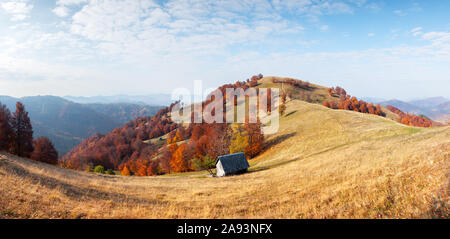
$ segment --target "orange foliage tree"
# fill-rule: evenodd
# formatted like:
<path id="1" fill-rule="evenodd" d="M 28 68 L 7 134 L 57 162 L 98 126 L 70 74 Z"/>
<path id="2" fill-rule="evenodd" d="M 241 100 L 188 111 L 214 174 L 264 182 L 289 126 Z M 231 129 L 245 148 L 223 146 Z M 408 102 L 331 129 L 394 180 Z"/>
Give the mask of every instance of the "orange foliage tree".
<path id="1" fill-rule="evenodd" d="M 419 116 L 411 114 L 404 113 L 404 112 L 397 108 L 392 106 L 387 106 L 388 109 L 399 116 L 399 122 L 406 125 L 420 127 L 432 127 L 435 123 L 431 120 L 423 116 Z"/>
<path id="2" fill-rule="evenodd" d="M 184 155 L 186 147 L 186 144 L 182 144 L 182 145 L 178 147 L 178 148 L 173 155 L 172 158 L 171 162 L 170 162 L 173 172 L 185 172 L 189 170 L 189 163 L 188 159 Z"/>
<path id="3" fill-rule="evenodd" d="M 121 173 L 122 176 L 131 176 L 131 173 L 127 166 L 125 165 L 122 170 Z"/>

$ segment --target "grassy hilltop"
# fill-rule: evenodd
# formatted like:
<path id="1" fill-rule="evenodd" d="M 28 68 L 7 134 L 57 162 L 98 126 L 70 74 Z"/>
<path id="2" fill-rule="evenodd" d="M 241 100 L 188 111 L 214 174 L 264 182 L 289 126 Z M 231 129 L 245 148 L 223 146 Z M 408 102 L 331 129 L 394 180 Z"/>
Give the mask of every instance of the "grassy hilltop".
<path id="1" fill-rule="evenodd" d="M 127 177 L 103 175 L 64 169 L 0 153 L 0 218 L 413 218 L 448 217 L 449 206 L 450 127 L 420 128 L 405 126 L 387 118 L 350 111 L 333 110 L 317 104 L 308 103 L 297 99 L 290 99 L 286 104 L 287 110 L 280 120 L 280 129 L 278 133 L 267 137 L 264 152 L 250 161 L 250 172 L 243 175 L 221 178 L 206 177 L 204 172 L 152 177 Z M 313 97 L 328 97 L 325 87 L 316 86 Z M 270 81 L 265 77 L 259 87 L 270 87 Z"/>

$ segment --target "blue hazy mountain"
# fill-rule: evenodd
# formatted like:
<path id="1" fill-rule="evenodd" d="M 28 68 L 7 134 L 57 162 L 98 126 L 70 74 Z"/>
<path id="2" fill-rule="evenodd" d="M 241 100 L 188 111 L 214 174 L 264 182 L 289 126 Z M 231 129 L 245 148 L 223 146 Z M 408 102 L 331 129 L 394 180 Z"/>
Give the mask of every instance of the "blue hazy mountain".
<path id="1" fill-rule="evenodd" d="M 422 99 L 409 101 L 393 100 L 385 101 L 379 103 L 384 106 L 391 105 L 407 113 L 412 113 L 418 115 L 424 115 L 436 121 L 445 123 L 450 121 L 450 100 L 444 97 L 433 97 L 429 98 Z"/>
<path id="2" fill-rule="evenodd" d="M 156 113 L 162 107 L 156 106 L 151 106 L 144 104 L 117 103 L 103 104 L 84 104 L 76 103 L 60 97 L 52 96 L 37 96 L 17 98 L 6 96 L 0 96 L 0 102 L 8 106 L 12 113 L 15 111 L 15 105 L 17 101 L 21 101 L 29 113 L 34 132 L 34 138 L 42 136 L 46 136 L 51 139 L 59 153 L 62 155 L 66 153 L 84 139 L 94 134 L 99 133 L 105 134 L 122 125 L 129 121 L 141 116 L 150 116 Z"/>
<path id="3" fill-rule="evenodd" d="M 171 96 L 170 94 L 164 94 L 159 94 L 146 95 L 136 96 L 125 95 L 103 96 L 93 96 L 89 97 L 71 96 L 64 96 L 65 99 L 78 103 L 123 103 L 140 104 L 144 104 L 152 106 L 156 106 L 169 105 L 172 103 Z"/>

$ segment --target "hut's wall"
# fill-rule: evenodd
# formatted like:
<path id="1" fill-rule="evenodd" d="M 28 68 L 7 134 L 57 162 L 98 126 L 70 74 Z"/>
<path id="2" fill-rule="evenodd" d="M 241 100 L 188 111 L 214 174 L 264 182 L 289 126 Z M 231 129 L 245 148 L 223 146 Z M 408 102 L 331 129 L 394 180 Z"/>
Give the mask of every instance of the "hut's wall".
<path id="1" fill-rule="evenodd" d="M 219 161 L 216 166 L 216 175 L 219 177 L 225 176 L 225 171 L 222 165 L 221 161 Z"/>

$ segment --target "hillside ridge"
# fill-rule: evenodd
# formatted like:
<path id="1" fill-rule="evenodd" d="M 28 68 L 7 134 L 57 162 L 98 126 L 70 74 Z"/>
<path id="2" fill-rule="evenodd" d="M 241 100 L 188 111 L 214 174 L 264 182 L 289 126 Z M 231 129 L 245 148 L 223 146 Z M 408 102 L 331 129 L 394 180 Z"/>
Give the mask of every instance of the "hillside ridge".
<path id="1" fill-rule="evenodd" d="M 266 138 L 266 147 L 260 155 L 250 161 L 250 173 L 226 178 L 205 178 L 205 172 L 198 172 L 151 177 L 128 177 L 101 175 L 59 168 L 3 154 L 0 160 L 1 197 L 0 216 L 8 218 L 37 218 L 41 217 L 60 218 L 417 218 L 442 217 L 448 213 L 448 193 L 450 149 L 450 127 L 424 128 L 409 127 L 382 117 L 349 111 L 329 109 L 320 105 L 291 99 L 287 104 L 286 114 L 281 119 L 279 133 Z M 41 207 L 33 207 L 38 202 Z"/>

